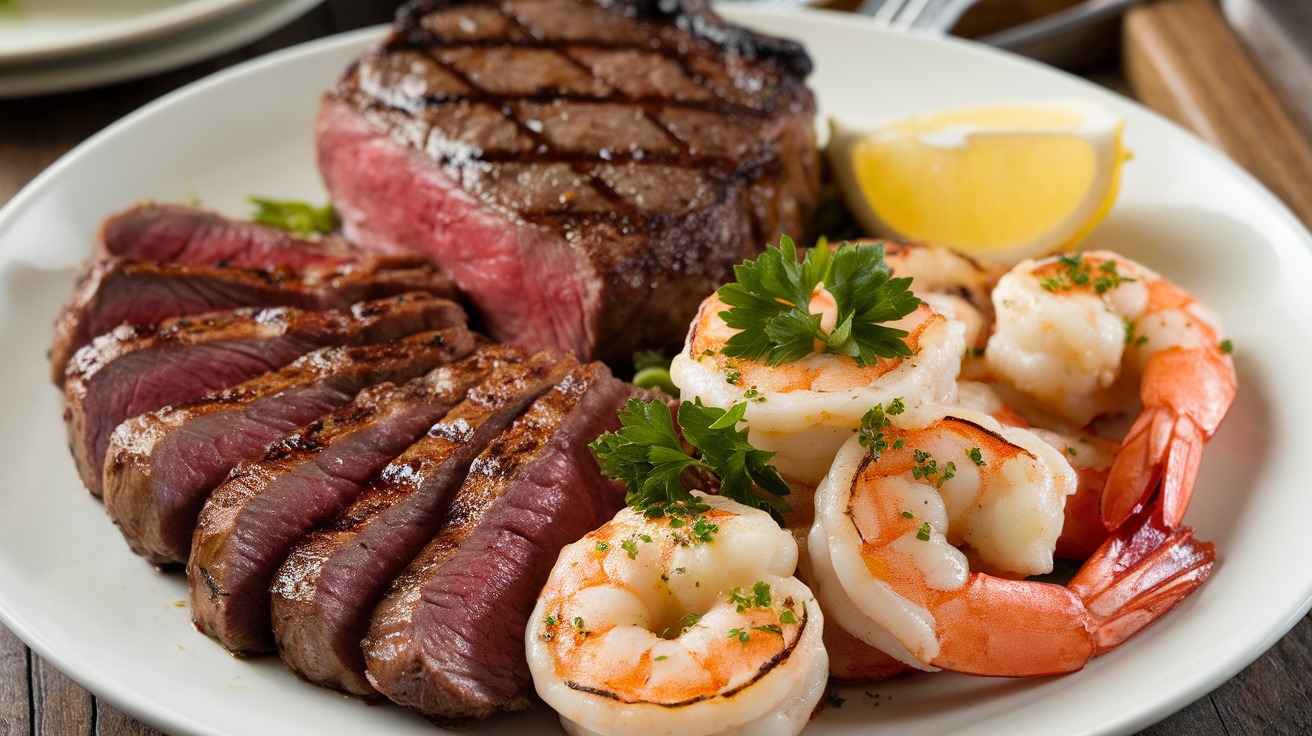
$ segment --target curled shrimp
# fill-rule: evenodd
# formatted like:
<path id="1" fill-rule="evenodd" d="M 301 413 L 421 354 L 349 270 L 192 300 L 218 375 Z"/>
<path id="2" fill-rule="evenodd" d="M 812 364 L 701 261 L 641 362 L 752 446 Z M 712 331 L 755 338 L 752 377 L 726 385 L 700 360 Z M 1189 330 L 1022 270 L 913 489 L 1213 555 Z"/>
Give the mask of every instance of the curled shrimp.
<path id="1" fill-rule="evenodd" d="M 965 343 L 968 349 L 964 356 L 967 366 L 972 365 L 977 353 L 982 354 L 992 328 L 994 311 L 990 295 L 993 287 L 1002 272 L 1000 268 L 979 261 L 942 246 L 916 243 L 885 242 L 885 261 L 895 277 L 912 277 L 911 290 L 936 311 L 962 323 L 965 328 Z"/>
<path id="2" fill-rule="evenodd" d="M 1236 395 L 1237 383 L 1228 343 L 1215 314 L 1196 298 L 1144 266 L 1109 252 L 1093 252 L 1023 261 L 1002 277 L 993 293 L 998 322 L 985 354 L 992 375 L 1079 427 L 1098 417 L 1119 414 L 1137 391 L 1144 408 L 1127 433 L 1110 471 L 1101 501 L 1101 518 L 1108 529 L 1116 529 L 1144 507 L 1160 482 L 1160 510 L 1168 528 L 1181 524 L 1197 475 L 1204 443 L 1212 437 Z"/>
<path id="3" fill-rule="evenodd" d="M 784 475 L 813 487 L 825 475 L 840 445 L 860 426 L 862 416 L 873 405 L 901 398 L 908 404 L 951 400 L 964 348 L 963 327 L 923 304 L 909 316 L 889 325 L 909 332 L 904 340 L 913 353 L 911 357 L 879 360 L 861 367 L 847 355 L 814 353 L 796 362 L 773 366 L 764 361 L 727 357 L 722 351 L 728 339 L 739 331 L 727 325 L 719 314 L 729 308 L 714 294 L 702 303 L 681 353 L 672 361 L 671 376 L 685 400 L 700 399 L 703 404 L 724 409 L 745 401 L 750 443 L 759 449 L 776 452 L 772 462 Z M 818 288 L 809 311 L 831 316 L 833 312 L 832 296 Z M 832 329 L 832 317 L 821 327 Z"/>
<path id="4" fill-rule="evenodd" d="M 622 510 L 613 520 L 562 551 L 532 615 L 526 637 L 529 663 L 538 694 L 559 713 L 570 734 L 797 734 L 805 726 L 825 687 L 829 662 L 822 642 L 824 617 L 809 589 L 793 577 L 798 551 L 790 533 L 779 528 L 768 514 L 720 497 L 698 494 L 702 511 L 652 518 L 632 509 Z"/>
<path id="5" fill-rule="evenodd" d="M 860 639 L 914 667 L 925 670 L 948 669 L 971 674 L 1013 676 L 1052 674 L 1080 669 L 1091 657 L 1112 649 L 1161 616 L 1205 580 L 1215 559 L 1212 545 L 1193 541 L 1190 529 L 1165 530 L 1156 514 L 1143 513 L 1101 546 L 1067 586 L 1016 579 L 1051 569 L 1051 546 L 1061 527 L 1062 501 L 1075 483 L 1073 472 L 1055 449 L 1025 430 L 1004 427 L 988 416 L 959 407 L 894 416 L 877 443 L 865 448 L 856 437 L 844 446 L 816 495 L 816 518 L 809 540 L 815 592 L 830 617 Z M 945 463 L 956 464 L 950 478 Z"/>

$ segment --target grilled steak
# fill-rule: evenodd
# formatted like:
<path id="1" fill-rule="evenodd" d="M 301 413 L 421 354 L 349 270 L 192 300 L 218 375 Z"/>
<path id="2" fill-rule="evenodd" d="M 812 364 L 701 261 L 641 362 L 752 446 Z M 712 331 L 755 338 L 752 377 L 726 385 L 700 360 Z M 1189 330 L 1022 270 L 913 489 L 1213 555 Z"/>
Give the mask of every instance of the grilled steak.
<path id="1" fill-rule="evenodd" d="M 275 442 L 301 427 L 349 403 L 362 388 L 382 382 L 403 382 L 426 373 L 438 365 L 461 358 L 474 348 L 475 336 L 461 326 L 438 332 L 421 333 L 398 342 L 378 345 L 323 348 L 302 357 L 283 368 L 183 406 L 167 407 L 122 422 L 110 438 L 104 484 L 105 505 L 134 552 L 156 563 L 186 563 L 197 518 L 206 497 L 240 461 L 261 457 Z"/>
<path id="2" fill-rule="evenodd" d="M 307 311 L 342 309 L 361 301 L 420 291 L 447 298 L 456 295 L 448 278 L 429 265 L 406 262 L 398 269 L 385 260 L 329 268 L 265 271 L 220 267 L 179 265 L 111 260 L 90 264 L 57 323 L 50 355 L 54 382 L 61 386 L 66 360 L 84 344 L 122 324 L 139 325 L 155 324 L 165 319 L 246 307 L 288 306 Z"/>
<path id="3" fill-rule="evenodd" d="M 257 269 L 298 268 L 313 266 L 341 266 L 358 259 L 361 253 L 337 235 L 327 235 L 313 240 L 294 237 L 283 229 L 247 221 L 231 219 L 217 213 L 189 206 L 149 203 L 136 206 L 107 219 L 101 227 L 97 258 L 121 257 L 126 259 L 195 265 L 226 266 Z"/>
<path id="4" fill-rule="evenodd" d="M 279 651 L 288 667 L 309 681 L 364 697 L 378 694 L 367 681 L 361 645 L 372 613 L 387 585 L 396 578 L 440 528 L 448 505 L 477 455 L 538 397 L 579 366 L 575 359 L 547 350 L 527 360 L 504 362 L 420 440 L 385 468 L 355 503 L 329 526 L 310 535 L 293 550 L 275 578 L 271 592 L 273 625 Z"/>
<path id="5" fill-rule="evenodd" d="M 331 345 L 359 345 L 391 341 L 410 334 L 464 324 L 464 313 L 457 304 L 418 293 L 356 305 L 347 310 L 311 314 L 288 308 L 238 310 L 195 318 L 168 319 L 157 327 L 119 327 L 78 351 L 70 362 L 64 387 L 69 443 L 83 481 L 95 496 L 101 495 L 105 452 L 111 432 L 124 420 L 169 405 L 186 404 L 285 365 L 312 350 Z"/>
<path id="6" fill-rule="evenodd" d="M 441 367 L 402 386 L 382 384 L 363 390 L 350 405 L 313 423 L 275 445 L 260 461 L 240 463 L 225 483 L 212 492 L 198 519 L 188 565 L 192 617 L 196 627 L 239 655 L 274 651 L 269 610 L 269 589 L 275 573 L 292 548 L 301 538 L 336 516 L 357 497 L 371 477 L 420 437 L 484 377 L 510 348 L 489 345 L 456 364 Z"/>
<path id="7" fill-rule="evenodd" d="M 636 389 L 611 377 L 603 364 L 592 364 L 576 370 L 534 403 L 527 413 L 478 457 L 449 510 L 442 529 L 391 587 L 377 609 L 363 645 L 369 681 L 388 698 L 418 711 L 439 726 L 466 727 L 487 719 L 500 709 L 512 710 L 526 708 L 531 679 L 526 663 L 523 637 L 528 616 L 561 548 L 610 519 L 623 503 L 623 489 L 603 478 L 586 445 L 602 433 L 618 426 L 617 412 Z"/>
<path id="8" fill-rule="evenodd" d="M 627 357 L 638 347 L 678 347 L 701 298 L 732 277 L 731 266 L 757 254 L 781 233 L 800 235 L 818 200 L 819 168 L 812 126 L 815 104 L 803 81 L 811 65 L 801 46 L 727 25 L 699 0 L 429 0 L 408 4 L 389 38 L 350 69 L 323 101 L 316 132 L 320 167 L 351 242 L 377 250 L 425 253 L 439 263 L 476 306 L 493 338 L 534 347 L 555 347 L 606 360 Z"/>

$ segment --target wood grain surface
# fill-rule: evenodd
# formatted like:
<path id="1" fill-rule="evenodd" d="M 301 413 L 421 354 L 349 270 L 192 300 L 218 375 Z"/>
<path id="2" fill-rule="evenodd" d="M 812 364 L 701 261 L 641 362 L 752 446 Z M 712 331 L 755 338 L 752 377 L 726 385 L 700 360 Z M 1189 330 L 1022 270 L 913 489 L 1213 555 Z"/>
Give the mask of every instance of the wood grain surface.
<path id="1" fill-rule="evenodd" d="M 20 100 L 0 101 L 0 205 L 7 201 L 29 180 L 82 140 L 147 102 L 214 71 L 288 45 L 389 20 L 396 0 L 329 0 L 296 22 L 241 50 L 173 72 L 97 90 Z M 1246 734 L 1312 734 L 1312 618 L 1305 618 L 1271 650 L 1218 689 L 1142 733 L 1151 736 L 1238 736 Z M 1219 76 L 1198 89 L 1209 90 L 1202 101 L 1180 102 L 1171 110 L 1170 97 L 1151 90 L 1142 63 L 1133 76 L 1144 99 L 1216 143 L 1274 188 L 1280 181 L 1303 187 L 1284 197 L 1307 218 L 1312 179 L 1298 151 L 1308 140 L 1274 122 L 1265 93 L 1253 91 L 1255 69 Z M 0 736 L 146 736 L 160 733 L 97 699 L 27 649 L 17 637 L 0 627 Z M 1187 34 L 1203 0 L 1164 0 L 1166 16 L 1139 15 L 1126 30 L 1147 39 L 1164 38 L 1177 63 L 1204 63 L 1188 47 Z M 1242 140 L 1279 138 L 1286 155 L 1241 158 L 1245 146 L 1215 132 L 1227 122 L 1194 115 L 1199 110 L 1223 109 L 1229 124 L 1246 133 Z M 1215 27 L 1203 27 L 1218 58 L 1230 58 L 1238 47 Z M 1213 100 L 1223 96 L 1240 100 L 1213 106 Z M 1242 121 L 1233 119 L 1253 113 L 1256 117 Z M 1305 561 L 1272 561 L 1276 564 L 1293 564 Z M 1180 28 L 1164 27 L 1179 22 Z"/>
<path id="2" fill-rule="evenodd" d="M 1193 131 L 1247 169 L 1277 195 L 1307 224 L 1312 227 L 1312 145 L 1301 120 L 1281 91 L 1269 79 L 1226 22 L 1214 0 L 1154 0 L 1129 10 L 1125 20 L 1123 36 L 1123 70 L 1136 96 L 1147 105 Z"/>

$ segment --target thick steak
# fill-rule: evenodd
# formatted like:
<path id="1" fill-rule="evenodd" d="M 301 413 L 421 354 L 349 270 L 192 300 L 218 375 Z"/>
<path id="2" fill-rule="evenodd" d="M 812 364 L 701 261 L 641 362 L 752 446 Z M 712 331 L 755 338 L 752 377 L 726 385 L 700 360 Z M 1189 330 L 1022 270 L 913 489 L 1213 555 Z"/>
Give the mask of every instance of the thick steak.
<path id="1" fill-rule="evenodd" d="M 345 265 L 357 259 L 361 253 L 340 237 L 332 234 L 312 239 L 294 237 L 283 229 L 248 221 L 231 219 L 214 212 L 184 205 L 144 203 L 110 217 L 102 224 L 96 257 L 100 259 L 112 257 L 168 263 L 266 269 Z"/>
<path id="2" fill-rule="evenodd" d="M 309 267 L 299 270 L 282 269 L 269 271 L 207 266 L 165 264 L 112 260 L 90 263 L 58 321 L 50 354 L 53 381 L 61 386 L 66 363 L 77 349 L 122 324 L 139 325 L 156 324 L 166 319 L 248 307 L 288 306 L 307 311 L 343 309 L 358 302 L 412 292 L 421 292 L 452 299 L 456 293 L 448 277 L 428 264 L 403 263 L 399 267 L 385 259 L 332 267 Z"/>
<path id="3" fill-rule="evenodd" d="M 571 373 L 556 387 L 537 400 L 528 412 L 479 456 L 451 506 L 442 529 L 394 583 L 377 609 L 363 645 L 369 680 L 381 693 L 444 727 L 469 727 L 500 711 L 526 708 L 532 681 L 525 658 L 524 635 L 527 619 L 561 549 L 611 518 L 623 504 L 623 489 L 602 477 L 586 443 L 618 426 L 617 412 L 638 389 L 616 380 L 602 364 L 590 364 Z"/>
<path id="4" fill-rule="evenodd" d="M 404 385 L 382 384 L 363 390 L 351 404 L 277 443 L 261 460 L 239 464 L 225 483 L 212 492 L 198 519 L 187 567 L 193 623 L 201 630 L 237 654 L 253 654 L 275 651 L 269 608 L 269 591 L 274 575 L 294 545 L 310 532 L 334 518 L 357 497 L 371 477 L 417 440 L 483 378 L 510 349 L 503 346 L 487 346 L 454 365 L 443 366 Z"/>
<path id="5" fill-rule="evenodd" d="M 309 681 L 366 697 L 378 694 L 366 679 L 361 643 L 373 611 L 387 585 L 399 575 L 442 525 L 447 507 L 476 456 L 537 398 L 579 365 L 570 355 L 546 350 L 526 360 L 505 361 L 422 438 L 384 469 L 352 506 L 328 526 L 313 533 L 295 547 L 275 579 L 271 590 L 273 625 L 279 651 L 288 667 Z"/>
<path id="6" fill-rule="evenodd" d="M 399 342 L 364 346 L 323 348 L 301 357 L 285 367 L 186 405 L 165 408 L 124 421 L 110 437 L 104 476 L 105 507 L 134 552 L 156 563 L 186 563 L 196 521 L 205 500 L 239 462 L 260 457 L 277 441 L 297 429 L 349 403 L 360 390 L 373 384 L 404 382 L 466 355 L 474 348 L 476 337 L 462 326 L 436 332 L 419 333 Z"/>
<path id="7" fill-rule="evenodd" d="M 477 307 L 492 337 L 509 343 L 574 350 L 581 358 L 626 359 L 638 347 L 677 348 L 701 298 L 732 277 L 732 267 L 784 233 L 801 236 L 815 207 L 820 183 L 813 128 L 814 100 L 803 82 L 811 63 L 799 45 L 727 25 L 697 0 L 503 0 L 429 0 L 404 7 L 392 36 L 354 65 L 324 99 L 316 129 L 320 167 L 349 239 L 367 248 L 428 254 L 444 268 Z"/>
<path id="8" fill-rule="evenodd" d="M 169 405 L 183 405 L 279 368 L 312 350 L 331 345 L 360 345 L 391 341 L 411 334 L 465 324 L 464 311 L 451 301 L 416 294 L 354 305 L 348 310 L 313 313 L 287 308 L 245 309 L 199 317 L 167 320 L 156 327 L 119 327 L 78 351 L 70 362 L 64 387 L 69 444 L 84 483 L 94 495 L 101 495 L 106 446 L 113 430 L 126 419 Z"/>

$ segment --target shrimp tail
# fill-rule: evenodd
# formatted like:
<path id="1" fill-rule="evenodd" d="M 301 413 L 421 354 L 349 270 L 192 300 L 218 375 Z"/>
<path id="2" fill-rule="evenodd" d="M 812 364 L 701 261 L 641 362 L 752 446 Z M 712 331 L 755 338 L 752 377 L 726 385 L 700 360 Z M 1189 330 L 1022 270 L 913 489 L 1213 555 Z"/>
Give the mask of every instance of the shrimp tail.
<path id="1" fill-rule="evenodd" d="M 1171 526 L 1163 517 L 1161 508 L 1157 504 L 1134 517 L 1098 549 L 1067 586 L 1082 599 L 1093 622 L 1097 655 L 1110 651 L 1161 617 L 1201 585 L 1210 574 L 1216 559 L 1214 545 L 1194 539 L 1192 528 Z"/>
<path id="2" fill-rule="evenodd" d="M 1102 522 L 1110 530 L 1116 530 L 1144 508 L 1160 481 L 1159 508 L 1169 529 L 1179 526 L 1189 503 L 1201 463 L 1203 445 L 1213 436 L 1234 398 L 1237 389 L 1233 365 L 1218 349 L 1177 349 L 1155 354 L 1146 367 L 1142 382 L 1143 411 L 1127 434 L 1110 470 L 1101 503 Z"/>

